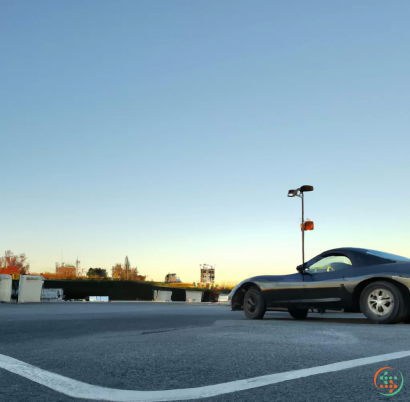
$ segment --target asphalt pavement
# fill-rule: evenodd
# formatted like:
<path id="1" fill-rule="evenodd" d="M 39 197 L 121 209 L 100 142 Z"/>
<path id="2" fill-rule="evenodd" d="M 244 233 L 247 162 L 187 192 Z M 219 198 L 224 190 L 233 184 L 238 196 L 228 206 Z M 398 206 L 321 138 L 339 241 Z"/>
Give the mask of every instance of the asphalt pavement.
<path id="1" fill-rule="evenodd" d="M 0 304 L 0 356 L 6 356 L 69 379 L 84 383 L 117 390 L 163 391 L 203 387 L 274 374 L 285 373 L 353 360 L 397 352 L 410 351 L 410 324 L 379 325 L 371 324 L 362 314 L 310 314 L 305 321 L 296 321 L 285 312 L 267 312 L 264 320 L 254 321 L 245 318 L 243 312 L 232 312 L 227 305 L 191 305 L 187 303 L 66 303 Z M 250 401 L 380 401 L 385 400 L 408 401 L 410 397 L 410 356 L 310 375 L 302 378 L 292 378 L 256 388 L 232 392 L 194 400 L 223 402 Z M 0 367 L 0 401 L 17 402 L 57 401 L 61 402 L 88 401 L 82 397 L 74 398 L 38 383 L 35 371 L 30 379 Z M 404 379 L 403 388 L 396 395 L 385 397 L 374 385 L 374 374 L 382 367 L 391 367 L 401 372 Z"/>

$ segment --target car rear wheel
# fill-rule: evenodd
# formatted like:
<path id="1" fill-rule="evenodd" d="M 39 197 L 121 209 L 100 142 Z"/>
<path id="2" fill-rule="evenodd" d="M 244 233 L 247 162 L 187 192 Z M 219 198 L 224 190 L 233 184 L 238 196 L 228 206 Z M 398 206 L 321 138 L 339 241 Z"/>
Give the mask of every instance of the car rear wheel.
<path id="1" fill-rule="evenodd" d="M 244 302 L 244 311 L 247 318 L 252 319 L 262 319 L 266 311 L 266 305 L 261 292 L 258 287 L 251 287 L 245 295 Z"/>
<path id="2" fill-rule="evenodd" d="M 295 307 L 289 307 L 288 310 L 289 314 L 295 319 L 301 320 L 306 318 L 308 314 L 308 309 L 302 309 Z"/>
<path id="3" fill-rule="evenodd" d="M 404 299 L 402 293 L 394 284 L 383 281 L 374 282 L 366 286 L 362 292 L 360 298 L 360 308 L 362 313 L 370 320 L 375 323 L 386 324 L 396 323 L 403 318 L 403 310 L 405 307 Z"/>

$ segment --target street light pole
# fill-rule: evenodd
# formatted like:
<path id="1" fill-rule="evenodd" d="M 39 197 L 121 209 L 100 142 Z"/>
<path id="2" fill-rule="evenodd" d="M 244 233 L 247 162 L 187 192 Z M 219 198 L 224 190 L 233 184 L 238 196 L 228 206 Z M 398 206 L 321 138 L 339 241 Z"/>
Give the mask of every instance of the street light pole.
<path id="1" fill-rule="evenodd" d="M 294 197 L 296 196 L 301 198 L 302 204 L 302 220 L 301 224 L 302 238 L 302 271 L 304 268 L 305 261 L 304 244 L 304 234 L 305 230 L 313 230 L 313 222 L 310 221 L 306 222 L 304 220 L 304 192 L 308 192 L 313 191 L 313 186 L 305 185 L 298 188 L 295 190 L 289 190 L 288 193 L 288 197 Z"/>
<path id="2" fill-rule="evenodd" d="M 301 224 L 302 238 L 302 261 L 303 267 L 305 263 L 304 248 L 304 235 L 305 231 L 303 227 L 304 221 L 304 198 L 303 191 L 300 196 L 302 201 L 302 220 Z"/>

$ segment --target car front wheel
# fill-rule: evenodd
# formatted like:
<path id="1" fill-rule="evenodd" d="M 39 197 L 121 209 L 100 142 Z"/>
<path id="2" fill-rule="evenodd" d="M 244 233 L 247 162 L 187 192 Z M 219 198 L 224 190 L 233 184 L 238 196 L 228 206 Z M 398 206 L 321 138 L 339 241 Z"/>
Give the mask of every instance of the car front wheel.
<path id="1" fill-rule="evenodd" d="M 244 300 L 244 311 L 247 318 L 252 319 L 262 319 L 266 311 L 266 305 L 261 292 L 257 287 L 252 287 L 246 292 Z"/>
<path id="2" fill-rule="evenodd" d="M 374 282 L 366 286 L 362 292 L 360 298 L 360 308 L 362 313 L 370 320 L 375 323 L 386 324 L 396 323 L 401 319 L 404 306 L 404 299 L 402 294 L 398 288 L 394 284 L 383 281 Z"/>

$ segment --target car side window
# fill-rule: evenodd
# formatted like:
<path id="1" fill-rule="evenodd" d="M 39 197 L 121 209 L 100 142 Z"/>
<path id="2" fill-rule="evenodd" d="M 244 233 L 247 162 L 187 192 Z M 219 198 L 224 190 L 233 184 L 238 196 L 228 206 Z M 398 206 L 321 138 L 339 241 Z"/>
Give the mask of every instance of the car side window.
<path id="1" fill-rule="evenodd" d="M 329 256 L 321 259 L 308 267 L 307 272 L 312 273 L 317 273 L 330 272 L 340 270 L 351 267 L 352 265 L 351 260 L 344 256 Z"/>

